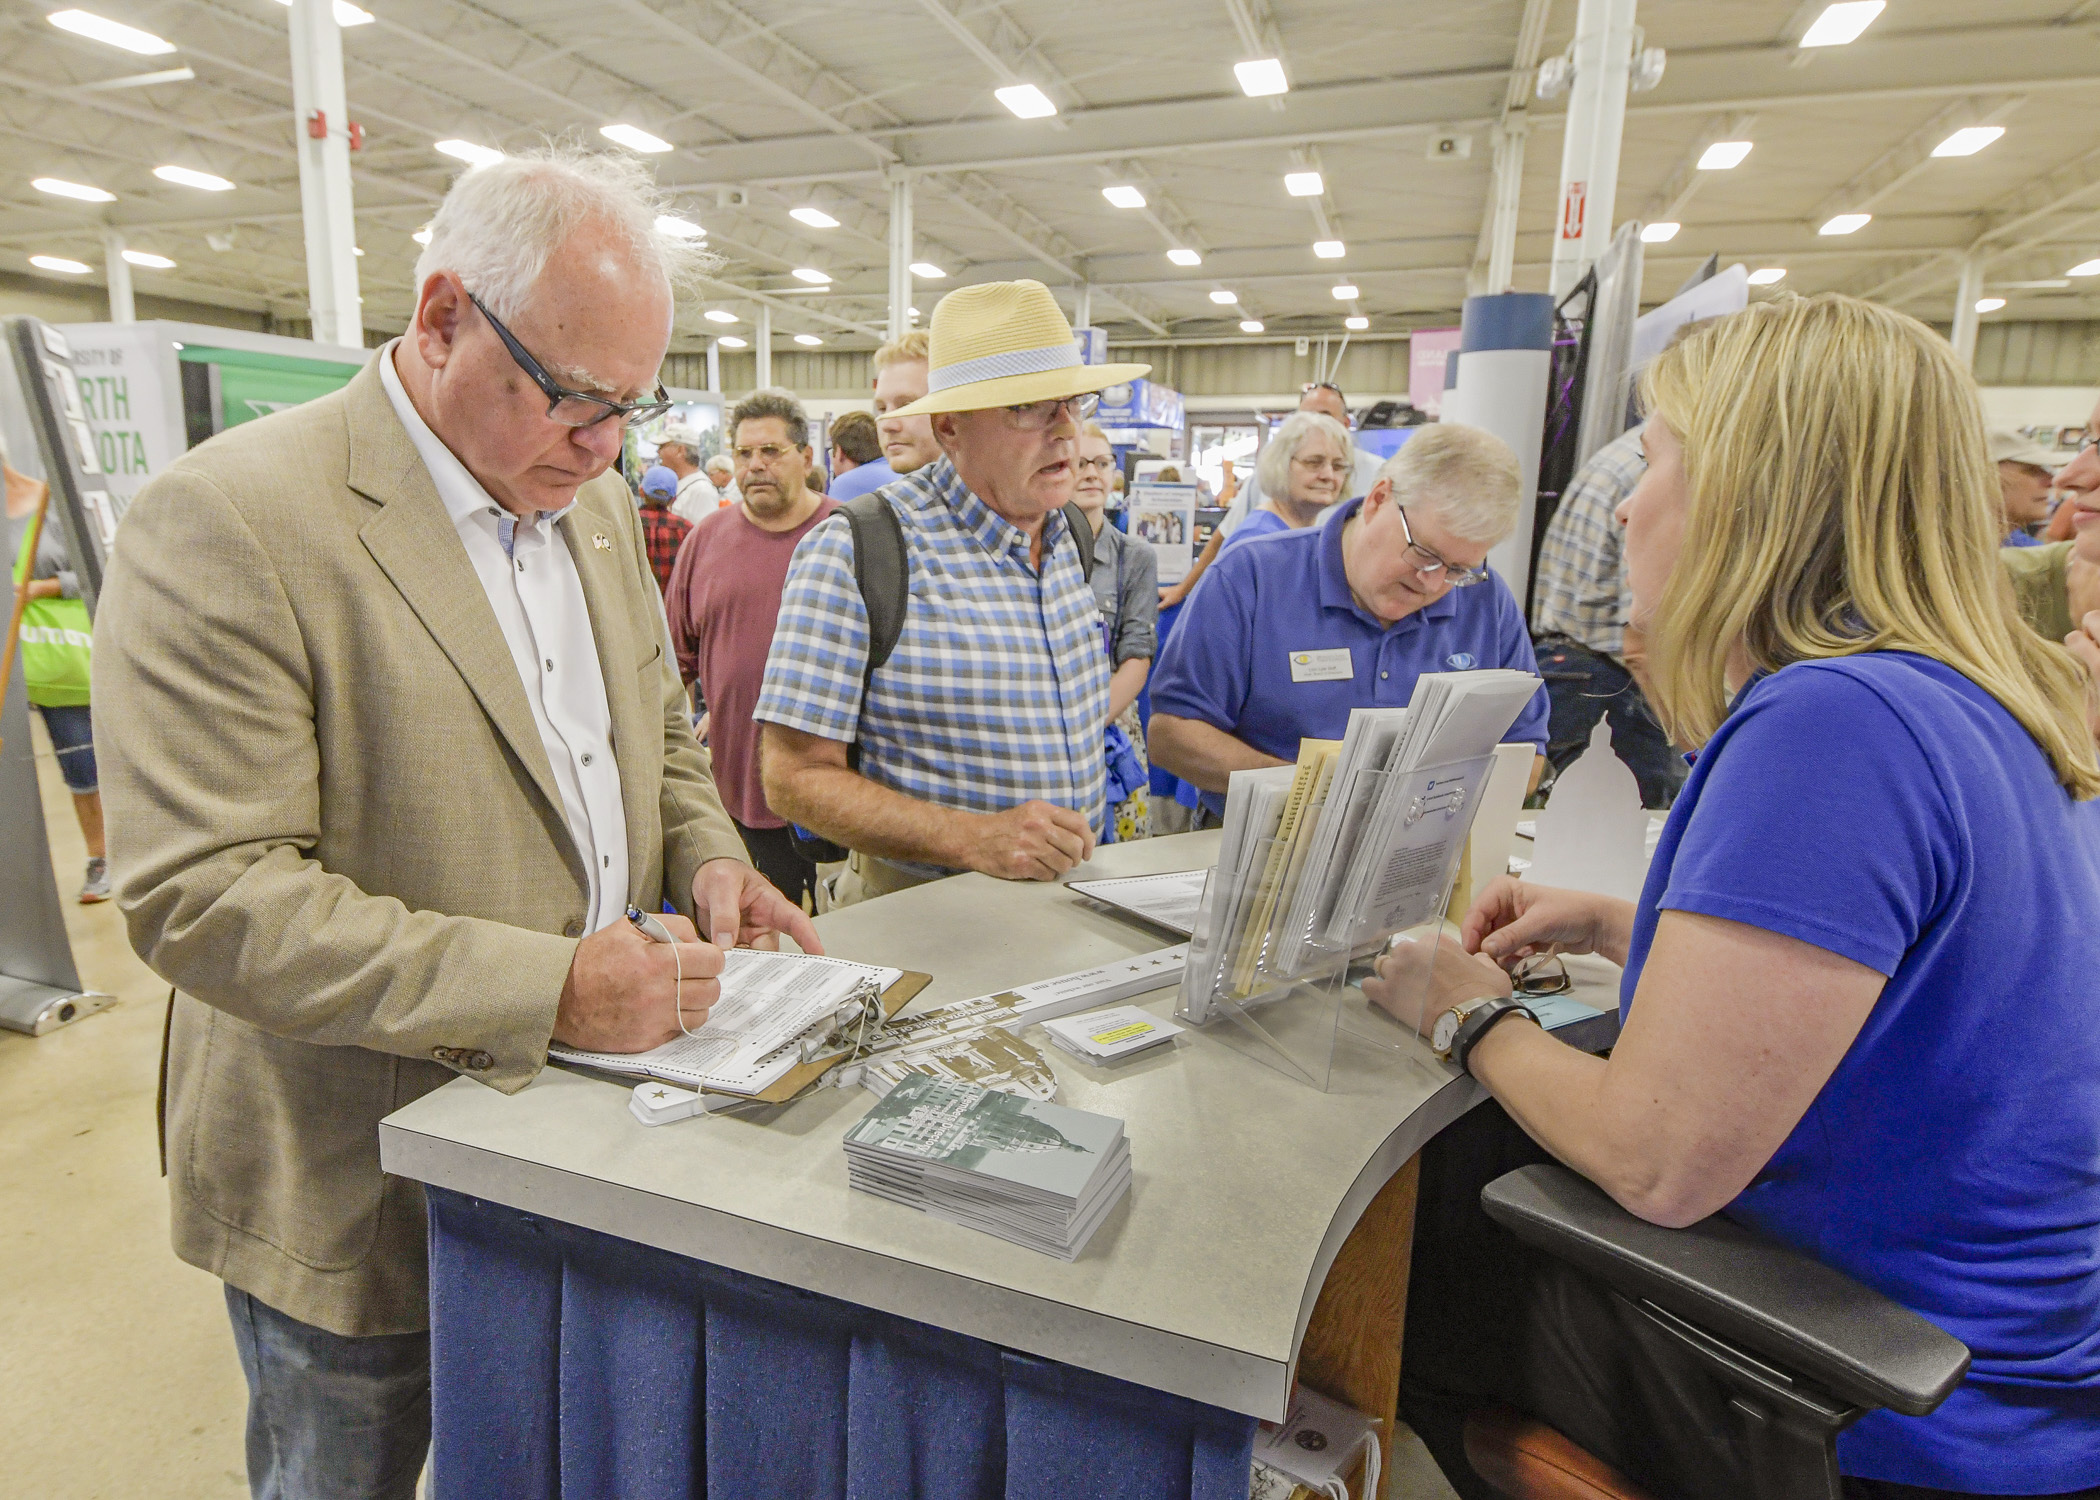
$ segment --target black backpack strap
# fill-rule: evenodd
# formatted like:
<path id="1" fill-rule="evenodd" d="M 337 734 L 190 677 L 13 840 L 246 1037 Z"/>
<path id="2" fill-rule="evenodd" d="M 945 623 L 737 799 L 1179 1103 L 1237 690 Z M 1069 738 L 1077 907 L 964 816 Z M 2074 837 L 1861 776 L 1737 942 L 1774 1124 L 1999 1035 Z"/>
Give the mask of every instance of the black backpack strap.
<path id="1" fill-rule="evenodd" d="M 1083 576 L 1090 584 L 1096 561 L 1095 548 L 1096 537 L 1083 509 L 1075 502 L 1070 502 L 1063 509 L 1063 514 L 1078 547 Z"/>
<path id="2" fill-rule="evenodd" d="M 905 541 L 900 520 L 878 492 L 867 492 L 838 506 L 848 520 L 854 547 L 854 573 L 868 618 L 869 645 L 863 680 L 864 689 L 875 671 L 887 662 L 900 638 L 909 598 Z"/>

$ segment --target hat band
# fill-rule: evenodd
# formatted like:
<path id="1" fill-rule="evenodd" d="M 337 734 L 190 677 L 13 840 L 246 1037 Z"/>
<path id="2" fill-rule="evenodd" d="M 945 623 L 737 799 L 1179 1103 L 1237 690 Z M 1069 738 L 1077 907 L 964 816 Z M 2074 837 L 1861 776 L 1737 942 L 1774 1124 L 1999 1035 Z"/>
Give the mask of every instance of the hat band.
<path id="1" fill-rule="evenodd" d="M 1056 345 L 997 353 L 934 368 L 929 373 L 929 393 L 937 393 L 964 385 L 1021 374 L 1048 372 L 1083 365 L 1075 342 L 1068 341 Z"/>

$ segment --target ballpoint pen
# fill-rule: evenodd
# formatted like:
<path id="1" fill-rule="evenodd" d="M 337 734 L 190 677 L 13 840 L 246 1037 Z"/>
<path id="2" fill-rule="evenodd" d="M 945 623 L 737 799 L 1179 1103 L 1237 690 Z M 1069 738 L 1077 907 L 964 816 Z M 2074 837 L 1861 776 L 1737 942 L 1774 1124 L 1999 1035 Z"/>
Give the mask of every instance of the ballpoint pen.
<path id="1" fill-rule="evenodd" d="M 626 919 L 650 941 L 672 946 L 676 976 L 674 983 L 674 1015 L 682 1032 L 689 1037 L 697 1035 L 683 1021 L 682 988 L 682 959 L 677 941 L 657 917 L 630 904 L 625 911 Z"/>

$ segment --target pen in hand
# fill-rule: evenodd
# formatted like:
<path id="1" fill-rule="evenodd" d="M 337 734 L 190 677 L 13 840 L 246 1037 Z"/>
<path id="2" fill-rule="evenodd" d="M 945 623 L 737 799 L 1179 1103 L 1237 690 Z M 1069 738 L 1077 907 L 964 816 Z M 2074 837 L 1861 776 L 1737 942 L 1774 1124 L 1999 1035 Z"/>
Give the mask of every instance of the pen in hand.
<path id="1" fill-rule="evenodd" d="M 677 941 L 657 917 L 630 904 L 626 909 L 625 915 L 630 924 L 652 942 L 670 945 L 673 952 L 675 977 L 674 984 L 674 1014 L 681 1031 L 688 1037 L 698 1035 L 684 1022 L 682 959 Z M 704 1026 L 705 1014 L 701 1019 Z"/>

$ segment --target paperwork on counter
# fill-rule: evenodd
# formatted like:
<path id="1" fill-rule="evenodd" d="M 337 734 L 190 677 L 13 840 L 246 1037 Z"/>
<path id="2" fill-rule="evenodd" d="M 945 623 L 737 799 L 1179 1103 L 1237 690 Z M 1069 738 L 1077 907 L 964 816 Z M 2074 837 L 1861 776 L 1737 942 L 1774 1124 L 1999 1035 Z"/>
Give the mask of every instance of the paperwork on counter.
<path id="1" fill-rule="evenodd" d="M 1067 889 L 1122 909 L 1150 923 L 1188 938 L 1192 934 L 1208 870 L 1198 869 L 1143 876 L 1068 882 Z"/>
<path id="2" fill-rule="evenodd" d="M 1156 1017 L 1134 1006 L 1125 1006 L 1044 1022 L 1044 1031 L 1052 1043 L 1080 1058 L 1098 1064 L 1116 1062 L 1167 1043 L 1186 1029 L 1171 1021 Z"/>
<path id="3" fill-rule="evenodd" d="M 1439 915 L 1460 842 L 1466 837 L 1500 739 L 1541 684 L 1531 673 L 1496 669 L 1421 676 L 1408 707 L 1355 709 L 1341 741 L 1304 739 L 1295 765 L 1233 772 L 1229 781 L 1219 860 L 1210 880 L 1191 954 L 1199 996 L 1184 992 L 1183 1016 L 1205 1021 L 1212 995 L 1244 1001 L 1358 945 Z"/>
<path id="4" fill-rule="evenodd" d="M 1132 1168 L 1122 1120 L 916 1074 L 899 1082 L 844 1138 L 851 1186 L 1068 1261 L 1075 1259 L 1128 1187 Z"/>
<path id="5" fill-rule="evenodd" d="M 549 1058 L 618 1074 L 651 1078 L 693 1089 L 773 1100 L 784 1099 L 853 1053 L 857 1038 L 864 1038 L 929 982 L 928 976 L 826 957 L 738 948 L 725 953 L 720 998 L 703 1025 L 656 1048 L 635 1054 L 592 1052 L 552 1044 Z"/>

